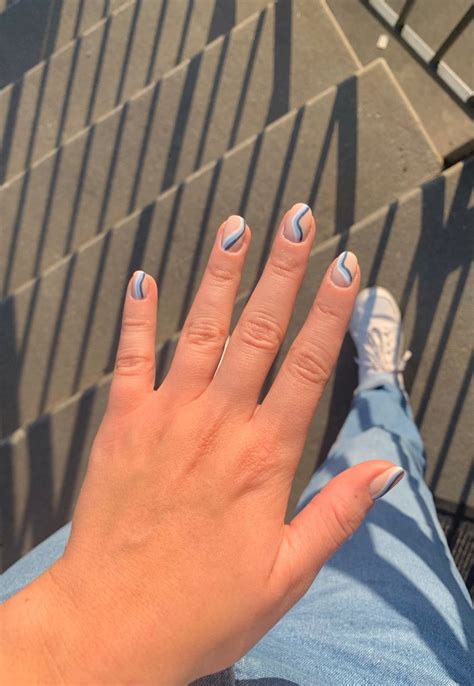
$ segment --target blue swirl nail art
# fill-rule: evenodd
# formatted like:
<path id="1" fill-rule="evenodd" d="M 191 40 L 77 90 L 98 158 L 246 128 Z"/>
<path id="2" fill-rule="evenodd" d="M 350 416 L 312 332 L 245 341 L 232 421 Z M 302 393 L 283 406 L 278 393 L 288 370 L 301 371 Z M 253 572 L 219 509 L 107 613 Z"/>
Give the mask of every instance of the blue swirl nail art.
<path id="1" fill-rule="evenodd" d="M 234 231 L 222 240 L 222 248 L 225 250 L 229 250 L 241 237 L 244 234 L 246 226 L 245 220 L 242 218 L 240 218 L 240 224 L 239 228 Z"/>
<path id="2" fill-rule="evenodd" d="M 344 251 L 340 256 L 336 264 L 336 268 L 342 276 L 348 286 L 352 283 L 353 277 L 351 271 L 346 267 L 345 262 L 349 251 Z"/>
<path id="3" fill-rule="evenodd" d="M 304 233 L 300 221 L 305 214 L 310 210 L 309 206 L 305 205 L 292 217 L 292 226 L 295 238 L 295 242 L 299 242 L 303 241 L 304 237 Z"/>
<path id="4" fill-rule="evenodd" d="M 395 471 L 379 491 L 372 496 L 372 499 L 375 501 L 382 497 L 396 485 L 401 479 L 404 475 L 404 471 L 403 468 L 399 468 L 399 469 Z"/>
<path id="5" fill-rule="evenodd" d="M 142 286 L 144 280 L 146 275 L 145 271 L 139 271 L 135 276 L 132 289 L 132 296 L 136 299 L 142 299 L 145 297 Z"/>

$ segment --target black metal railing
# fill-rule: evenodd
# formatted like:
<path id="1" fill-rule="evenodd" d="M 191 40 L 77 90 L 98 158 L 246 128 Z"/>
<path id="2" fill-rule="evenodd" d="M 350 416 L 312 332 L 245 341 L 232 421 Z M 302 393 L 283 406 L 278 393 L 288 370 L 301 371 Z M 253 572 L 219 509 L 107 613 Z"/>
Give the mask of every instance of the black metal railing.
<path id="1" fill-rule="evenodd" d="M 425 42 L 408 24 L 409 16 L 417 0 L 406 0 L 399 14 L 388 5 L 385 0 L 360 0 L 363 4 L 371 8 L 398 36 L 416 55 L 442 82 L 447 88 L 469 108 L 474 107 L 474 92 L 471 86 L 464 81 L 443 59 L 446 53 L 459 38 L 474 18 L 474 4 L 470 6 L 440 44 L 438 48 L 434 49 Z"/>

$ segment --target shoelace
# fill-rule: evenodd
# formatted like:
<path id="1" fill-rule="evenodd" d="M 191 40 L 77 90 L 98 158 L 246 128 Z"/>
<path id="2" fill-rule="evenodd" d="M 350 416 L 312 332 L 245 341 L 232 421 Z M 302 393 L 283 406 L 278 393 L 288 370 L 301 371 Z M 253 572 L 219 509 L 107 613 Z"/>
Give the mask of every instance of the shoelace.
<path id="1" fill-rule="evenodd" d="M 368 330 L 366 340 L 363 346 L 363 351 L 365 359 L 355 358 L 358 365 L 376 372 L 385 372 L 402 373 L 408 361 L 412 356 L 411 351 L 406 350 L 395 365 L 394 363 L 395 349 L 394 351 L 395 339 L 392 330 L 385 330 L 378 327 L 374 327 Z"/>

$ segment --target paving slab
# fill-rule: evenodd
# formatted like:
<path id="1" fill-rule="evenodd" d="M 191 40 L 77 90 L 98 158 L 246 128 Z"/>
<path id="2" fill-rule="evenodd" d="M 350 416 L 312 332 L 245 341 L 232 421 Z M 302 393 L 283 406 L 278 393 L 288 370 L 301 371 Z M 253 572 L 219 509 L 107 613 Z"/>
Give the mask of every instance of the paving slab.
<path id="1" fill-rule="evenodd" d="M 109 14 L 110 8 L 108 0 L 69 0 L 65 2 L 57 2 L 57 0 L 21 0 L 16 3 L 10 3 L 0 15 L 0 89 L 18 79 L 28 70 L 48 57 Z M 115 9 L 128 0 L 115 0 Z"/>
<path id="2" fill-rule="evenodd" d="M 404 312 L 407 345 L 415 354 L 405 374 L 415 414 L 423 435 L 428 455 L 427 480 L 437 497 L 455 503 L 474 504 L 474 494 L 469 491 L 469 464 L 471 451 L 473 399 L 469 391 L 470 342 L 474 333 L 472 318 L 472 278 L 468 273 L 472 252 L 472 227 L 473 209 L 470 199 L 474 176 L 474 164 L 458 165 L 371 215 L 340 236 L 336 236 L 315 248 L 296 305 L 285 344 L 275 366 L 275 374 L 288 348 L 304 321 L 325 268 L 342 249 L 351 249 L 359 256 L 363 285 L 381 284 L 393 292 Z M 110 379 L 108 374 L 90 388 L 77 394 L 33 424 L 19 430 L 0 444 L 1 504 L 3 520 L 3 569 L 70 519 L 82 481 L 90 448 L 105 408 Z M 346 341 L 340 360 L 313 421 L 295 480 L 288 508 L 289 514 L 316 466 L 326 454 L 345 418 L 356 382 L 353 347 Z M 177 339 L 177 334 L 158 346 L 158 385 L 166 374 Z M 240 294 L 233 317 L 234 326 L 248 298 L 249 288 Z M 167 303 L 163 295 L 160 307 Z"/>
<path id="3" fill-rule="evenodd" d="M 9 433 L 96 380 L 110 367 L 123 291 L 133 269 L 142 268 L 157 276 L 163 299 L 159 338 L 164 341 L 180 328 L 219 223 L 232 212 L 244 215 L 250 226 L 260 227 L 253 239 L 253 247 L 240 288 L 247 289 L 257 275 L 281 214 L 296 201 L 305 201 L 318 210 L 320 241 L 344 230 L 418 182 L 438 172 L 438 162 L 422 132 L 418 130 L 383 61 L 379 61 L 266 128 L 263 132 L 153 200 L 113 229 L 98 236 L 4 300 L 1 305 L 2 329 L 8 337 L 4 382 L 5 406 L 3 434 Z"/>
<path id="4" fill-rule="evenodd" d="M 75 137 L 0 190 L 1 242 L 7 247 L 0 256 L 0 272 L 7 292 L 39 274 L 53 263 L 137 209 L 143 207 L 200 167 L 261 130 L 268 124 L 354 72 L 356 65 L 339 32 L 331 15 L 320 3 L 315 6 L 312 0 L 296 0 L 292 3 L 271 4 L 261 13 L 253 16 L 225 36 L 217 39 L 203 51 Z M 308 61 L 316 66 L 310 77 L 306 77 Z M 288 15 L 291 19 L 291 35 L 285 28 Z M 350 86 L 344 92 L 351 108 Z M 348 129 L 343 135 L 352 136 Z"/>
<path id="5" fill-rule="evenodd" d="M 328 6 L 334 14 L 361 62 L 365 64 L 380 56 L 386 60 L 441 156 L 450 164 L 467 156 L 474 151 L 474 123 L 471 117 L 459 104 L 411 54 L 370 11 L 359 2 L 352 2 L 348 0 L 326 0 Z M 424 22 L 429 28 L 433 24 L 439 28 L 439 20 L 432 21 L 432 15 L 448 17 L 444 28 L 451 29 L 449 25 L 456 3 L 436 1 L 436 11 L 433 12 L 433 0 L 427 0 L 425 7 L 429 5 L 430 22 Z M 390 36 L 387 48 L 383 51 L 377 48 L 377 41 L 382 32 Z M 455 49 L 463 52 L 462 63 L 466 63 L 466 52 L 463 38 L 462 43 Z M 467 66 L 472 70 L 472 48 Z M 459 57 L 457 57 L 456 68 L 459 68 Z"/>
<path id="6" fill-rule="evenodd" d="M 22 79 L 0 92 L 0 123 L 3 127 L 3 146 L 0 168 L 0 184 L 17 175 L 83 129 L 96 121 L 186 59 L 199 52 L 209 43 L 232 29 L 235 23 L 247 18 L 241 7 L 239 12 L 217 13 L 218 4 L 207 0 L 203 3 L 169 2 L 165 0 L 138 1 L 118 4 L 114 13 L 108 13 L 83 34 L 24 75 Z M 253 0 L 244 6 L 250 15 L 264 7 L 268 0 Z M 98 8 L 102 3 L 92 2 L 85 6 Z M 70 14 L 72 3 L 66 5 Z"/>

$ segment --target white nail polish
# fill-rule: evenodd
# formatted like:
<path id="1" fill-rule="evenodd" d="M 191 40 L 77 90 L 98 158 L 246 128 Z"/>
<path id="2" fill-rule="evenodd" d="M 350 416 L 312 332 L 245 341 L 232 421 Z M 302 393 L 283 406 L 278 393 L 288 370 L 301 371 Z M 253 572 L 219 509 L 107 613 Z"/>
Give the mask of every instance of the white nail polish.
<path id="1" fill-rule="evenodd" d="M 405 473 L 403 467 L 394 467 L 390 468 L 380 474 L 370 483 L 369 490 L 371 496 L 374 501 L 382 497 L 395 486 L 396 486 L 403 477 Z"/>

